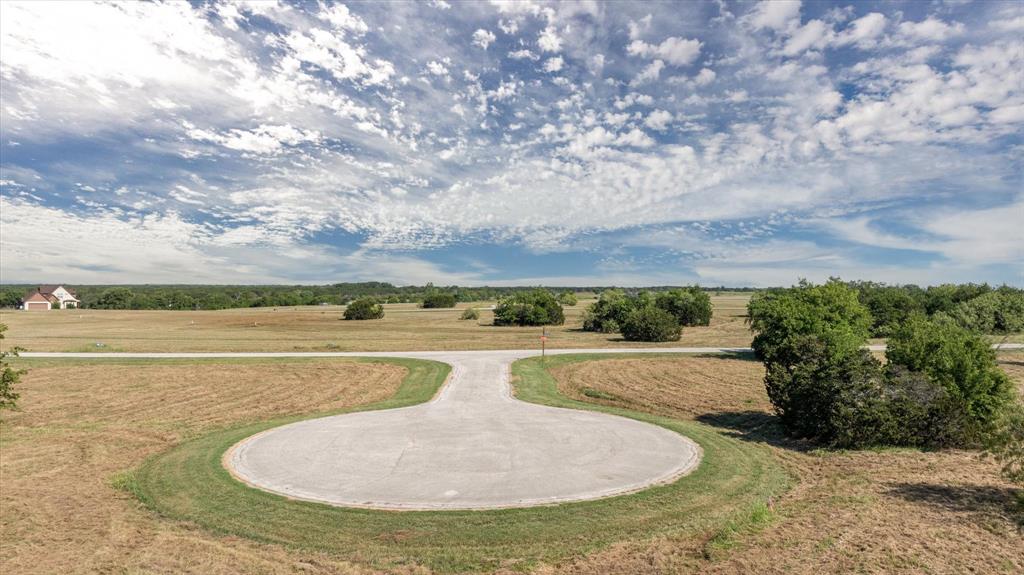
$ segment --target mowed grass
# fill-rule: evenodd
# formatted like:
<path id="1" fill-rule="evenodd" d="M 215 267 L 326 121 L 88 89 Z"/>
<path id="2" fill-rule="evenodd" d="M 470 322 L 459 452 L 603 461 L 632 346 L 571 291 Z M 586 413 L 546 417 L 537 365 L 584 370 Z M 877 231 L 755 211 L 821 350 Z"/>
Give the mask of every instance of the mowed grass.
<path id="1" fill-rule="evenodd" d="M 655 413 L 668 417 L 700 420 L 741 440 L 766 446 L 798 481 L 795 487 L 773 502 L 774 513 L 757 519 L 758 528 L 726 529 L 708 542 L 677 537 L 620 545 L 587 556 L 566 567 L 566 572 L 585 573 L 617 572 L 639 574 L 675 572 L 728 573 L 1024 573 L 1024 517 L 1015 512 L 1014 493 L 1020 490 L 999 477 L 999 465 L 975 451 L 894 449 L 835 451 L 817 449 L 814 444 L 790 440 L 782 433 L 764 391 L 762 364 L 726 356 L 610 357 L 552 367 L 562 395 Z M 1024 353 L 1000 353 L 1000 364 L 1024 394 Z M 698 555 L 708 558 L 703 564 L 693 562 Z"/>
<path id="2" fill-rule="evenodd" d="M 189 351 L 384 351 L 510 349 L 538 348 L 541 328 L 494 327 L 492 311 L 482 309 L 495 302 L 472 303 L 481 310 L 479 321 L 458 319 L 468 303 L 453 309 L 423 310 L 412 304 L 388 304 L 384 320 L 362 321 L 341 321 L 342 307 L 257 308 L 215 311 L 156 311 L 56 310 L 48 312 L 0 311 L 0 322 L 9 325 L 5 344 L 35 351 L 139 351 L 162 352 Z M 548 348 L 687 346 L 747 346 L 752 340 L 744 320 L 749 293 L 726 293 L 712 296 L 714 311 L 711 326 L 686 328 L 680 341 L 663 344 L 640 344 L 623 341 L 619 335 L 581 332 L 582 314 L 592 299 L 567 308 L 565 325 L 548 327 Z"/>
<path id="3" fill-rule="evenodd" d="M 231 477 L 222 465 L 222 456 L 231 445 L 252 434 L 294 419 L 282 419 L 216 432 L 186 443 L 151 459 L 122 483 L 148 506 L 165 517 L 196 524 L 215 533 L 241 537 L 329 555 L 391 571 L 412 564 L 440 572 L 472 572 L 504 569 L 521 571 L 582 556 L 617 542 L 648 539 L 669 534 L 708 538 L 726 526 L 744 525 L 763 511 L 770 496 L 784 491 L 790 479 L 762 446 L 737 441 L 700 424 L 570 400 L 559 395 L 554 380 L 538 358 L 515 363 L 516 394 L 524 400 L 558 406 L 605 411 L 661 425 L 687 435 L 702 445 L 705 459 L 696 471 L 672 484 L 621 497 L 555 506 L 487 511 L 393 512 L 340 508 L 289 499 L 247 487 Z M 413 370 L 398 393 L 408 385 L 422 386 Z M 547 364 L 581 361 L 586 358 L 563 356 Z M 393 407 L 391 402 L 373 404 L 365 408 Z"/>

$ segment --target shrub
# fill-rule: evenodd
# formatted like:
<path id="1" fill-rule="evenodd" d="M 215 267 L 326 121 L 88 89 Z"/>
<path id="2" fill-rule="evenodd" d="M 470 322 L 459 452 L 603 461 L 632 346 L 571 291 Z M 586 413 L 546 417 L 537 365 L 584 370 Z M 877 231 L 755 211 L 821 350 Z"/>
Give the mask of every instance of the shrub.
<path id="1" fill-rule="evenodd" d="M 800 363 L 807 337 L 812 336 L 823 344 L 834 359 L 854 353 L 867 339 L 871 319 L 866 308 L 860 303 L 855 291 L 837 280 L 830 280 L 827 284 L 815 285 L 804 282 L 794 288 L 757 293 L 748 303 L 748 322 L 755 334 L 752 344 L 757 357 L 768 365 L 777 364 L 787 369 Z"/>
<path id="2" fill-rule="evenodd" d="M 16 347 L 8 351 L 4 351 L 0 350 L 0 411 L 7 409 L 17 409 L 17 401 L 19 398 L 19 394 L 15 389 L 16 385 L 25 371 L 12 368 L 6 359 L 9 356 L 17 357 L 20 349 Z M 4 324 L 0 324 L 0 340 L 4 339 L 4 332 L 9 328 Z"/>
<path id="3" fill-rule="evenodd" d="M 986 447 L 986 452 L 1002 464 L 1002 473 L 1008 480 L 1024 485 L 1024 408 L 1018 405 L 1013 409 L 1008 410 L 999 421 L 993 433 L 989 436 Z M 1022 504 L 1024 504 L 1024 494 L 1019 495 Z"/>
<path id="4" fill-rule="evenodd" d="M 574 293 L 570 291 L 566 291 L 559 294 L 558 299 L 559 303 L 565 306 L 573 306 L 577 305 L 578 301 L 577 297 Z"/>
<path id="5" fill-rule="evenodd" d="M 584 314 L 582 330 L 606 333 L 614 333 L 619 331 L 627 316 L 636 307 L 636 299 L 628 297 L 622 290 L 606 290 L 600 294 L 598 301 L 590 305 Z"/>
<path id="6" fill-rule="evenodd" d="M 349 303 L 345 310 L 344 315 L 344 320 L 363 320 L 380 319 L 384 317 L 384 311 L 383 307 L 375 298 L 367 297 L 363 297 Z"/>
<path id="7" fill-rule="evenodd" d="M 1004 286 L 999 289 L 959 303 L 949 314 L 963 327 L 972 331 L 997 334 L 1014 333 L 1024 331 L 1024 291 Z"/>
<path id="8" fill-rule="evenodd" d="M 564 314 L 561 306 L 553 295 L 546 290 L 539 289 L 531 291 L 517 292 L 500 300 L 494 310 L 494 325 L 498 326 L 513 325 L 523 326 L 562 325 L 564 321 Z"/>
<path id="9" fill-rule="evenodd" d="M 479 320 L 479 311 L 475 308 L 471 307 L 464 310 L 460 317 L 460 320 Z"/>
<path id="10" fill-rule="evenodd" d="M 426 295 L 421 304 L 421 308 L 451 308 L 456 306 L 456 297 L 454 294 L 441 292 L 434 292 Z"/>
<path id="11" fill-rule="evenodd" d="M 860 301 L 867 307 L 872 317 L 871 337 L 887 337 L 913 314 L 924 311 L 924 292 L 916 286 L 887 286 L 879 284 L 862 283 L 853 285 L 858 289 Z"/>
<path id="12" fill-rule="evenodd" d="M 687 288 L 671 290 L 658 294 L 655 300 L 655 305 L 671 313 L 682 326 L 704 326 L 709 325 L 712 314 L 712 306 L 710 296 L 698 286 L 693 286 Z"/>
<path id="13" fill-rule="evenodd" d="M 950 401 L 964 413 L 965 422 L 964 439 L 971 441 L 979 440 L 989 431 L 1014 397 L 1012 384 L 1008 377 L 997 365 L 995 352 L 985 338 L 964 328 L 947 318 L 928 319 L 921 315 L 915 315 L 888 340 L 886 356 L 891 364 L 925 374 L 948 393 Z"/>
<path id="14" fill-rule="evenodd" d="M 628 341 L 662 342 L 671 341 L 679 341 L 681 334 L 681 326 L 674 315 L 663 309 L 653 306 L 645 306 L 631 311 L 627 316 L 621 327 L 622 336 Z"/>

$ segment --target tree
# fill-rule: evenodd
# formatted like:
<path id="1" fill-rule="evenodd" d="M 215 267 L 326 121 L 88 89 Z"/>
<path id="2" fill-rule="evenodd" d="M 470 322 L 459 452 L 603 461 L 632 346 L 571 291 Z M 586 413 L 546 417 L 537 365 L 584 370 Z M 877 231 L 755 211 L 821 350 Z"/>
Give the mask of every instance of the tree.
<path id="1" fill-rule="evenodd" d="M 660 293 L 656 296 L 655 305 L 660 308 L 674 315 L 681 326 L 704 326 L 709 325 L 712 314 L 712 303 L 709 295 L 697 285 L 681 289 L 675 289 Z"/>
<path id="2" fill-rule="evenodd" d="M 16 385 L 25 371 L 13 369 L 6 360 L 7 357 L 16 357 L 20 349 L 16 347 L 6 351 L 0 350 L 0 411 L 7 409 L 16 409 L 19 397 L 19 393 L 14 389 Z M 4 324 L 0 324 L 0 341 L 5 338 L 4 333 L 9 328 Z"/>
<path id="3" fill-rule="evenodd" d="M 0 307 L 7 308 L 16 308 L 20 306 L 22 302 L 22 294 L 20 291 L 11 289 L 7 289 L 0 291 Z"/>
<path id="4" fill-rule="evenodd" d="M 618 332 L 627 315 L 636 307 L 636 300 L 627 296 L 623 291 L 614 289 L 603 291 L 600 295 L 598 301 L 590 305 L 584 313 L 582 330 L 606 333 Z"/>
<path id="5" fill-rule="evenodd" d="M 541 289 L 537 289 L 527 292 L 518 292 L 501 299 L 496 306 L 494 312 L 494 325 L 498 326 L 511 325 L 525 326 L 560 325 L 564 324 L 564 313 L 562 307 L 549 291 Z"/>
<path id="6" fill-rule="evenodd" d="M 435 291 L 427 294 L 424 298 L 421 307 L 424 308 L 451 308 L 456 306 L 456 295 L 449 293 Z"/>
<path id="7" fill-rule="evenodd" d="M 571 291 L 561 292 L 558 296 L 558 302 L 564 306 L 574 306 L 578 304 L 578 299 L 575 293 Z"/>
<path id="8" fill-rule="evenodd" d="M 961 302 L 950 312 L 950 316 L 961 326 L 972 331 L 989 334 L 1004 334 L 1024 331 L 1024 291 L 1015 289 L 1008 286 L 1004 286 L 995 291 L 989 292 L 969 300 Z"/>
<path id="9" fill-rule="evenodd" d="M 362 297 L 348 304 L 344 312 L 343 318 L 346 320 L 364 320 L 381 319 L 385 316 L 383 307 L 375 298 L 369 297 Z"/>
<path id="10" fill-rule="evenodd" d="M 924 311 L 923 292 L 915 286 L 887 286 L 879 284 L 861 283 L 852 285 L 858 289 L 860 301 L 867 307 L 873 319 L 870 333 L 874 337 L 887 337 L 893 333 L 898 326 L 913 314 Z"/>
<path id="11" fill-rule="evenodd" d="M 1014 400 L 1014 391 L 1010 379 L 997 365 L 995 352 L 985 338 L 958 325 L 948 318 L 929 319 L 920 314 L 911 317 L 888 341 L 886 356 L 890 364 L 901 366 L 909 370 L 923 373 L 947 392 L 951 401 L 965 413 L 965 438 L 970 441 L 977 441 L 990 431 L 1005 409 Z"/>
<path id="12" fill-rule="evenodd" d="M 748 322 L 755 333 L 752 345 L 758 358 L 768 365 L 777 364 L 786 370 L 800 364 L 808 336 L 812 336 L 826 347 L 833 359 L 852 354 L 867 340 L 871 318 L 866 308 L 860 303 L 855 291 L 838 280 L 831 280 L 823 285 L 816 285 L 803 281 L 795 288 L 762 292 L 754 295 L 748 305 Z"/>
<path id="13" fill-rule="evenodd" d="M 102 309 L 131 309 L 134 293 L 131 289 L 124 287 L 113 287 L 103 291 L 96 303 L 95 307 Z"/>
<path id="14" fill-rule="evenodd" d="M 627 316 L 621 327 L 621 334 L 628 341 L 663 342 L 670 341 L 678 341 L 681 336 L 681 327 L 675 316 L 667 311 L 655 306 L 649 305 L 632 310 Z"/>

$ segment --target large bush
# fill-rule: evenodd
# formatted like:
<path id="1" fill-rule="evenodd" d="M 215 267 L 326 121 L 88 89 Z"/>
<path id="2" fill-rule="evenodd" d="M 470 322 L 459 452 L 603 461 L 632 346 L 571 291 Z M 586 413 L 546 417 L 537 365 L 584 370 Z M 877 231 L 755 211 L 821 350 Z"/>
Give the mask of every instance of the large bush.
<path id="1" fill-rule="evenodd" d="M 887 337 L 914 313 L 923 312 L 925 308 L 924 303 L 925 292 L 916 286 L 886 286 L 881 284 L 867 283 L 861 283 L 853 284 L 859 292 L 859 299 L 868 309 L 872 317 L 871 337 Z"/>
<path id="2" fill-rule="evenodd" d="M 755 334 L 752 345 L 758 358 L 767 364 L 777 364 L 786 369 L 791 369 L 801 362 L 808 336 L 813 336 L 823 344 L 834 359 L 852 354 L 864 343 L 868 336 L 871 319 L 867 309 L 860 303 L 856 292 L 843 283 L 834 280 L 822 285 L 815 285 L 805 282 L 791 289 L 762 292 L 752 297 L 748 305 L 748 321 Z"/>
<path id="3" fill-rule="evenodd" d="M 384 311 L 383 307 L 375 298 L 363 297 L 349 303 L 344 312 L 344 320 L 365 320 L 380 319 L 384 317 Z"/>
<path id="4" fill-rule="evenodd" d="M 819 287 L 804 283 L 794 288 L 766 293 L 752 299 L 749 308 L 755 351 L 766 367 L 765 381 L 768 395 L 785 428 L 793 436 L 812 439 L 838 447 L 860 447 L 874 445 L 947 446 L 974 444 L 990 431 L 1013 397 L 1008 378 L 999 370 L 987 341 L 946 319 L 929 319 L 918 313 L 899 326 L 889 341 L 888 363 L 885 368 L 863 348 L 871 321 L 851 288 L 833 281 Z"/>
<path id="5" fill-rule="evenodd" d="M 712 315 L 712 305 L 710 297 L 705 291 L 698 286 L 692 286 L 687 288 L 670 290 L 658 294 L 655 300 L 655 305 L 673 315 L 682 326 L 704 326 L 709 325 Z"/>
<path id="6" fill-rule="evenodd" d="M 564 306 L 574 306 L 578 304 L 578 299 L 575 293 L 571 291 L 566 291 L 558 294 L 558 301 Z"/>
<path id="7" fill-rule="evenodd" d="M 598 301 L 590 305 L 583 316 L 583 330 L 606 333 L 614 333 L 619 331 L 628 314 L 636 308 L 636 298 L 631 298 L 620 290 L 605 290 L 600 295 Z"/>
<path id="8" fill-rule="evenodd" d="M 681 334 L 681 327 L 675 316 L 667 311 L 658 307 L 648 305 L 632 310 L 626 317 L 621 327 L 621 334 L 628 341 L 663 342 L 670 341 L 679 341 Z"/>
<path id="9" fill-rule="evenodd" d="M 920 314 L 911 318 L 888 340 L 886 356 L 890 364 L 925 374 L 948 393 L 950 400 L 965 414 L 965 438 L 971 441 L 981 439 L 991 428 L 1015 396 L 1010 378 L 997 366 L 995 352 L 985 338 L 962 327 L 947 318 L 929 319 Z"/>
<path id="10" fill-rule="evenodd" d="M 962 327 L 981 333 L 1004 334 L 1024 331 L 1024 291 L 1004 286 L 999 289 L 960 303 L 949 313 Z"/>
<path id="11" fill-rule="evenodd" d="M 456 297 L 454 294 L 442 292 L 434 292 L 426 295 L 421 304 L 421 308 L 451 308 L 456 306 Z"/>
<path id="12" fill-rule="evenodd" d="M 519 292 L 501 299 L 496 306 L 494 312 L 494 325 L 499 326 L 513 325 L 522 326 L 558 325 L 564 324 L 564 315 L 562 307 L 554 296 L 549 291 L 539 289 L 527 292 Z"/>

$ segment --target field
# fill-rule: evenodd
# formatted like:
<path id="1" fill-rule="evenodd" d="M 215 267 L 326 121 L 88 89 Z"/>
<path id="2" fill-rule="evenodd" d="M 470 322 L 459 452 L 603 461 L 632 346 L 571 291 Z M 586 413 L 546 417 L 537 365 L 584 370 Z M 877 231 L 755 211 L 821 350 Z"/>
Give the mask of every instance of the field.
<path id="1" fill-rule="evenodd" d="M 719 357 L 663 357 L 638 359 L 610 359 L 568 364 L 554 368 L 560 391 L 567 396 L 707 423 L 747 441 L 768 446 L 799 483 L 775 503 L 777 515 L 764 529 L 736 540 L 703 563 L 695 560 L 707 551 L 701 541 L 669 537 L 648 542 L 620 545 L 578 561 L 566 571 L 598 574 L 613 564 L 623 573 L 657 573 L 678 570 L 711 573 L 1019 573 L 1024 571 L 1024 517 L 1013 512 L 1013 487 L 999 478 L 997 464 L 970 451 L 893 449 L 843 452 L 820 450 L 785 438 L 776 426 L 762 383 L 763 369 L 760 363 Z M 1002 354 L 1001 363 L 1024 395 L 1024 353 Z"/>
<path id="2" fill-rule="evenodd" d="M 216 311 L 146 311 L 56 310 L 49 312 L 26 312 L 7 310 L 0 312 L 0 322 L 10 326 L 5 343 L 36 351 L 392 351 L 475 349 L 515 349 L 539 347 L 540 328 L 492 327 L 493 314 L 484 308 L 494 302 L 479 302 L 480 320 L 459 321 L 465 303 L 454 309 L 422 310 L 411 304 L 388 304 L 383 321 L 341 321 L 341 307 L 256 308 Z M 681 341 L 664 344 L 670 346 L 748 346 L 751 338 L 745 322 L 745 307 L 750 294 L 725 294 L 712 297 L 714 312 L 711 326 L 685 328 Z M 550 348 L 619 347 L 660 345 L 625 343 L 618 334 L 580 332 L 582 310 L 593 300 L 583 300 L 576 306 L 566 308 L 566 325 L 548 328 Z"/>
<path id="3" fill-rule="evenodd" d="M 1024 538 L 1010 509 L 1012 488 L 998 477 L 995 464 L 972 452 L 899 450 L 827 452 L 784 439 L 777 431 L 764 394 L 759 363 L 733 357 L 661 355 L 652 357 L 561 356 L 547 360 L 552 378 L 536 359 L 516 363 L 517 395 L 525 400 L 631 414 L 681 429 L 702 443 L 711 463 L 685 483 L 601 502 L 509 512 L 423 513 L 355 512 L 348 516 L 332 507 L 320 523 L 304 524 L 308 504 L 267 496 L 290 505 L 283 528 L 258 492 L 224 494 L 203 487 L 210 500 L 199 510 L 177 495 L 145 505 L 132 495 L 147 478 L 136 473 L 155 454 L 170 454 L 170 467 L 149 477 L 173 485 L 196 468 L 176 455 L 224 436 L 305 414 L 335 412 L 373 404 L 383 407 L 429 398 L 439 379 L 406 393 L 410 363 L 342 360 L 21 360 L 31 371 L 22 382 L 23 411 L 8 413 L 2 428 L 0 474 L 0 572 L 67 572 L 324 573 L 493 571 L 553 573 L 774 572 L 1019 572 L 1024 566 Z M 1004 354 L 1002 364 L 1024 390 L 1024 354 Z"/>
<path id="4" fill-rule="evenodd" d="M 483 512 L 380 512 L 348 510 L 284 499 L 234 483 L 219 464 L 220 453 L 239 438 L 302 413 L 338 412 L 360 405 L 387 407 L 428 399 L 441 381 L 435 375 L 409 382 L 421 362 L 402 360 L 369 363 L 335 360 L 222 361 L 22 360 L 32 370 L 23 382 L 24 410 L 10 415 L 4 430 L 0 567 L 5 572 L 362 572 L 369 566 L 410 573 L 547 568 L 612 543 L 672 532 L 707 540 L 727 526 L 744 525 L 763 511 L 767 495 L 783 491 L 790 479 L 764 447 L 735 440 L 704 425 L 638 413 L 638 417 L 685 432 L 705 447 L 705 462 L 697 472 L 674 484 L 623 497 L 562 506 Z M 574 402 L 557 394 L 555 383 L 536 359 L 517 364 L 519 396 L 532 401 L 627 413 L 622 410 Z"/>

